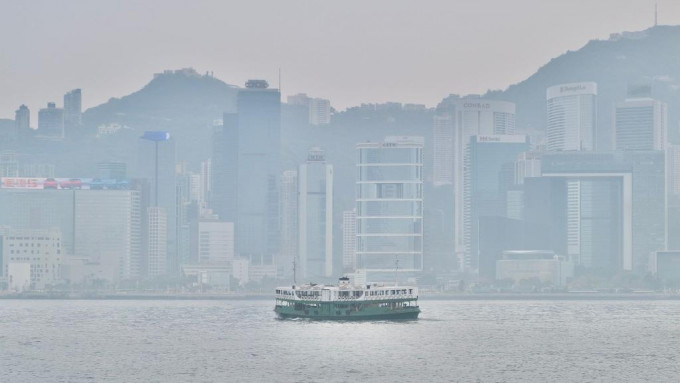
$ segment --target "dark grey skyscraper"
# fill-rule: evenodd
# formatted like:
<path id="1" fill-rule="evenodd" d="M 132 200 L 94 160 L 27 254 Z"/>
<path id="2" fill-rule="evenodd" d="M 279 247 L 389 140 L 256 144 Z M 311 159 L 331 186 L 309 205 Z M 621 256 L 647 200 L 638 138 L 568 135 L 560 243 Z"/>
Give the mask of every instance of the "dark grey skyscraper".
<path id="1" fill-rule="evenodd" d="M 64 125 L 66 130 L 76 129 L 80 127 L 82 123 L 82 98 L 81 89 L 75 89 L 68 92 L 64 95 Z"/>
<path id="2" fill-rule="evenodd" d="M 238 114 L 238 164 L 236 242 L 237 253 L 241 256 L 249 257 L 254 262 L 273 263 L 273 255 L 278 253 L 280 244 L 279 231 L 279 222 L 278 185 L 281 172 L 281 117 L 280 92 L 276 89 L 269 89 L 266 80 L 248 80 L 245 89 L 240 90 L 237 100 Z"/>
<path id="3" fill-rule="evenodd" d="M 64 128 L 63 109 L 57 108 L 55 103 L 49 102 L 47 108 L 39 109 L 38 120 L 38 134 L 43 137 L 56 139 L 60 139 L 64 138 Z"/>
<path id="4" fill-rule="evenodd" d="M 664 103 L 649 97 L 643 97 L 639 98 L 628 98 L 623 102 L 616 104 L 615 115 L 615 144 L 617 150 L 663 150 L 666 148 L 668 139 L 667 126 L 668 117 L 667 112 L 667 105 Z"/>
<path id="5" fill-rule="evenodd" d="M 237 114 L 224 113 L 222 126 L 216 126 L 213 131 L 211 168 L 211 190 L 209 198 L 211 207 L 222 221 L 233 222 L 236 226 L 237 214 L 237 188 L 238 166 L 238 118 Z"/>
<path id="6" fill-rule="evenodd" d="M 467 186 L 464 190 L 464 233 L 469 234 L 472 258 L 470 265 L 465 265 L 477 270 L 479 266 L 478 258 L 479 250 L 479 221 L 481 217 L 506 217 L 507 182 L 502 182 L 502 175 L 506 167 L 512 168 L 518 156 L 530 148 L 528 137 L 521 135 L 480 135 L 470 137 L 469 148 L 467 153 L 464 179 Z"/>
<path id="7" fill-rule="evenodd" d="M 21 105 L 15 112 L 15 131 L 16 137 L 21 137 L 27 134 L 30 127 L 30 112 L 29 108 L 25 105 Z"/>

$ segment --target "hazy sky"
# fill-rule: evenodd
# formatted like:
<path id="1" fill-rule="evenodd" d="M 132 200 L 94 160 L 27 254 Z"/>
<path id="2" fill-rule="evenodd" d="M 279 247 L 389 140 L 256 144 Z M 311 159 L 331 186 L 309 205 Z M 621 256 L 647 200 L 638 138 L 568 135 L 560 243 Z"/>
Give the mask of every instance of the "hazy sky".
<path id="1" fill-rule="evenodd" d="M 449 93 L 480 93 L 490 89 L 504 88 L 529 76 L 552 58 L 568 50 L 577 50 L 592 38 L 608 39 L 609 33 L 645 29 L 653 24 L 654 0 L 455 0 L 429 1 L 373 0 L 339 0 L 159 1 L 125 0 L 106 1 L 0 0 L 0 118 L 13 118 L 15 109 L 24 102 L 32 110 L 32 125 L 37 125 L 37 110 L 50 101 L 62 104 L 63 93 L 73 88 L 82 87 L 84 108 L 97 105 L 112 97 L 119 97 L 139 89 L 151 79 L 153 72 L 192 66 L 200 72 L 211 71 L 225 82 L 241 86 L 249 78 L 264 78 L 276 85 L 278 67 L 283 70 L 283 96 L 299 92 L 330 99 L 337 109 L 365 102 L 393 101 L 422 103 L 432 106 Z M 659 24 L 680 24 L 680 0 L 659 0 Z"/>

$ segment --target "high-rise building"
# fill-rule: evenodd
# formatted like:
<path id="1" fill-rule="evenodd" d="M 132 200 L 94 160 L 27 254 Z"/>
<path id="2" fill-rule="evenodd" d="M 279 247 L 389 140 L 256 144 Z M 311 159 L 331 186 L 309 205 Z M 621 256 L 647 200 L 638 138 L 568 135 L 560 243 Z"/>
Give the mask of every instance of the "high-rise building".
<path id="1" fill-rule="evenodd" d="M 291 95 L 287 97 L 287 104 L 306 107 L 308 106 L 311 99 L 311 98 L 306 95 L 308 94 L 302 93 L 298 93 L 300 94 Z"/>
<path id="2" fill-rule="evenodd" d="M 225 113 L 222 120 L 222 124 L 214 127 L 212 143 L 211 174 L 210 180 L 211 184 L 211 189 L 209 195 L 209 203 L 211 208 L 217 213 L 221 220 L 231 222 L 238 228 L 237 220 L 238 192 L 237 184 L 238 178 L 238 160 L 239 156 L 238 143 L 238 115 Z"/>
<path id="3" fill-rule="evenodd" d="M 140 277 L 142 243 L 140 195 L 137 190 L 104 190 L 42 189 L 45 180 L 30 178 L 17 178 L 12 185 L 6 182 L 0 190 L 0 225 L 11 227 L 17 230 L 47 230 L 58 229 L 60 233 L 60 247 L 63 254 L 74 255 L 96 266 L 96 277 L 112 283 Z"/>
<path id="4" fill-rule="evenodd" d="M 161 247 L 154 247 L 160 250 L 155 253 L 157 257 L 163 254 L 168 258 L 164 262 L 165 271 L 162 273 L 174 276 L 179 275 L 179 255 L 178 240 L 181 229 L 180 220 L 180 211 L 183 207 L 183 201 L 178 198 L 178 188 L 176 162 L 176 142 L 167 131 L 146 131 L 139 141 L 138 163 L 136 177 L 148 180 L 150 185 L 150 197 L 148 206 L 161 208 L 146 213 L 147 220 L 152 217 L 163 224 L 160 226 L 153 226 L 151 221 L 146 221 L 147 231 L 147 241 L 153 241 L 151 227 L 162 228 L 168 231 L 161 236 L 167 242 Z M 148 268 L 149 276 L 159 276 L 160 268 L 156 267 L 155 269 Z M 146 264 L 151 267 L 151 259 Z M 151 258 L 151 253 L 146 255 Z M 149 244 L 144 247 L 149 248 Z"/>
<path id="5" fill-rule="evenodd" d="M 356 268 L 356 223 L 357 217 L 355 209 L 351 210 L 343 211 L 343 272 L 353 272 Z"/>
<path id="6" fill-rule="evenodd" d="M 382 142 L 369 142 L 357 144 L 357 187 L 356 213 L 357 249 L 356 256 L 357 268 L 369 273 L 394 273 L 395 269 L 401 272 L 417 272 L 423 270 L 423 155 L 424 139 L 420 137 L 388 137 Z"/>
<path id="7" fill-rule="evenodd" d="M 282 276 L 288 277 L 293 275 L 293 262 L 300 263 L 298 249 L 299 234 L 298 227 L 298 174 L 296 170 L 289 170 L 283 172 L 281 180 L 281 250 L 279 262 L 277 262 Z"/>
<path id="8" fill-rule="evenodd" d="M 680 232 L 680 145 L 669 145 L 666 150 L 666 198 L 667 219 L 666 230 L 667 235 L 666 244 L 666 249 L 671 250 L 680 249 L 680 236 L 672 234 Z"/>
<path id="9" fill-rule="evenodd" d="M 439 114 L 434 117 L 433 146 L 433 154 L 434 158 L 433 165 L 433 182 L 435 186 L 448 185 L 453 184 L 454 150 L 454 137 L 455 135 L 454 116 L 445 112 L 444 114 Z"/>
<path id="10" fill-rule="evenodd" d="M 597 84 L 592 82 L 556 85 L 547 89 L 547 150 L 552 152 L 559 151 L 592 151 L 596 149 L 597 111 Z M 567 247 L 568 255 L 573 259 L 577 260 L 581 259 L 581 264 L 588 267 L 612 268 L 612 260 L 603 255 L 597 259 L 602 265 L 594 265 L 591 261 L 591 250 L 581 256 L 580 248 L 581 240 L 584 239 L 584 243 L 595 243 L 592 238 L 582 238 L 581 225 L 592 214 L 600 214 L 603 221 L 597 228 L 604 230 L 611 230 L 619 221 L 617 216 L 609 206 L 617 206 L 617 199 L 607 200 L 605 195 L 609 189 L 611 193 L 617 187 L 609 181 L 597 180 L 582 180 L 575 179 L 566 181 L 568 201 L 567 216 Z M 582 216 L 581 205 L 588 206 L 595 204 L 600 207 L 599 213 L 590 209 Z M 597 230 L 590 230 L 587 235 L 603 238 L 605 233 L 597 233 Z M 618 251 L 616 247 L 612 245 L 605 249 L 601 247 L 598 251 Z M 597 205 L 597 198 L 605 198 L 602 204 Z M 604 203 L 611 201 L 611 205 Z"/>
<path id="11" fill-rule="evenodd" d="M 330 124 L 330 111 L 331 109 L 329 100 L 320 98 L 311 98 L 309 105 L 309 123 L 315 126 L 322 125 L 326 125 Z"/>
<path id="12" fill-rule="evenodd" d="M 206 207 L 210 199 L 212 182 L 211 176 L 212 172 L 211 158 L 205 161 L 202 161 L 200 165 L 200 180 L 201 184 L 200 186 L 201 190 L 200 193 L 203 201 Z"/>
<path id="13" fill-rule="evenodd" d="M 147 268 L 147 277 L 152 278 L 164 277 L 167 275 L 168 263 L 167 235 L 168 231 L 167 224 L 167 215 L 165 211 L 162 207 L 149 207 L 147 210 L 147 247 L 146 252 Z"/>
<path id="14" fill-rule="evenodd" d="M 471 267 L 472 252 L 470 238 L 465 235 L 465 189 L 470 186 L 465 184 L 465 154 L 468 150 L 471 137 L 477 135 L 481 136 L 498 135 L 513 135 L 515 131 L 515 104 L 510 102 L 484 99 L 477 97 L 470 96 L 452 100 L 454 120 L 453 161 L 454 209 L 454 231 L 455 251 L 457 256 L 465 267 Z"/>
<path id="15" fill-rule="evenodd" d="M 622 102 L 616 104 L 615 117 L 615 146 L 616 150 L 640 150 L 644 151 L 655 150 L 665 150 L 668 142 L 667 123 L 668 118 L 667 113 L 667 104 L 648 97 L 641 97 L 639 98 L 629 98 Z"/>
<path id="16" fill-rule="evenodd" d="M 530 146 L 528 137 L 523 135 L 475 135 L 470 138 L 468 149 L 465 157 L 464 190 L 464 221 L 463 234 L 465 241 L 465 247 L 470 249 L 469 255 L 465 260 L 465 268 L 471 270 L 479 270 L 479 261 L 477 257 L 479 253 L 479 220 L 483 217 L 507 217 L 507 193 L 512 182 L 502 182 L 502 176 L 507 168 L 514 169 L 515 161 L 520 154 L 529 150 Z"/>
<path id="17" fill-rule="evenodd" d="M 333 273 L 333 166 L 326 163 L 324 152 L 319 148 L 313 148 L 309 151 L 307 161 L 299 166 L 298 177 L 298 223 L 299 239 L 298 246 L 301 275 L 306 278 L 323 276 L 330 277 Z"/>
<path id="18" fill-rule="evenodd" d="M 15 131 L 16 137 L 22 137 L 29 133 L 30 125 L 30 111 L 27 106 L 22 104 L 15 112 Z"/>
<path id="19" fill-rule="evenodd" d="M 77 129 L 82 125 L 82 98 L 81 89 L 75 89 L 68 92 L 64 95 L 64 126 L 66 130 Z"/>
<path id="20" fill-rule="evenodd" d="M 330 124 L 330 118 L 331 108 L 329 100 L 320 98 L 311 98 L 306 95 L 308 94 L 300 93 L 301 94 L 292 95 L 287 97 L 287 104 L 297 107 L 307 112 L 307 122 L 311 125 L 317 126 L 320 125 L 326 125 Z"/>
<path id="21" fill-rule="evenodd" d="M 239 256 L 250 258 L 252 263 L 269 264 L 274 263 L 274 255 L 278 253 L 280 244 L 279 229 L 279 179 L 281 172 L 281 145 L 280 92 L 276 89 L 269 89 L 266 80 L 249 80 L 246 84 L 246 88 L 240 90 L 237 97 L 238 119 L 238 147 L 236 245 Z"/>
<path id="22" fill-rule="evenodd" d="M 124 280 L 141 278 L 141 270 L 142 252 L 140 196 L 138 191 L 130 190 L 75 190 L 74 195 L 75 202 L 74 215 L 74 236 L 75 244 L 74 256 L 88 258 L 90 263 L 97 263 L 101 272 L 100 277 L 114 283 Z"/>
<path id="23" fill-rule="evenodd" d="M 557 85 L 547 88 L 547 151 L 594 151 L 596 146 L 597 114 L 597 84 L 593 82 L 584 82 Z"/>
<path id="24" fill-rule="evenodd" d="M 64 139 L 64 112 L 62 108 L 56 108 L 56 103 L 50 102 L 47 107 L 39 110 L 38 119 L 38 134 L 42 137 L 54 139 Z"/>

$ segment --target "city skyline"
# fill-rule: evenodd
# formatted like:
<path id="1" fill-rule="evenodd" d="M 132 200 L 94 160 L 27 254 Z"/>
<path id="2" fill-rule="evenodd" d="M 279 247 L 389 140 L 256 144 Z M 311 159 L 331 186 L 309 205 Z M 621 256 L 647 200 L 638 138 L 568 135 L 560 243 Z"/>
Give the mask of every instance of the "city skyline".
<path id="1" fill-rule="evenodd" d="M 429 0 L 314 0 L 190 1 L 0 0 L 0 95 L 0 349 L 0 381 L 319 382 L 676 382 L 680 373 L 677 321 L 680 303 L 680 0 Z"/>
<path id="2" fill-rule="evenodd" d="M 519 4 L 499 4 L 491 10 L 485 9 L 484 2 L 459 5 L 439 1 L 430 9 L 414 9 L 415 5 L 402 2 L 371 2 L 362 14 L 351 12 L 352 2 L 335 4 L 338 14 L 331 18 L 330 3 L 303 8 L 309 15 L 298 25 L 287 23 L 280 14 L 292 17 L 303 10 L 301 2 L 290 6 L 265 1 L 241 6 L 238 11 L 258 15 L 267 29 L 243 39 L 229 31 L 244 27 L 238 20 L 225 25 L 214 20 L 221 12 L 205 12 L 214 3 L 204 2 L 189 8 L 173 1 L 160 10 L 135 2 L 118 2 L 113 6 L 76 1 L 60 4 L 48 2 L 8 3 L 7 14 L 18 15 L 0 26 L 0 33 L 9 36 L 11 30 L 25 29 L 26 34 L 6 42 L 9 54 L 1 60 L 0 81 L 11 96 L 0 99 L 0 117 L 11 118 L 18 105 L 25 104 L 34 111 L 48 102 L 59 101 L 67 89 L 84 88 L 83 110 L 131 92 L 147 81 L 150 74 L 170 68 L 196 67 L 199 72 L 209 71 L 229 83 L 239 85 L 252 76 L 276 83 L 281 68 L 283 95 L 306 93 L 331 100 L 331 105 L 340 110 L 365 102 L 393 101 L 419 103 L 431 106 L 450 93 L 479 94 L 491 89 L 504 89 L 527 78 L 554 57 L 580 48 L 593 39 L 607 39 L 611 33 L 646 29 L 654 24 L 654 1 L 632 1 L 608 0 L 595 3 L 585 1 L 545 4 L 536 0 L 524 0 Z M 662 0 L 659 4 L 659 25 L 680 23 L 680 4 Z M 72 55 L 57 55 L 52 40 L 44 38 L 48 29 L 53 40 L 69 40 L 81 30 L 88 30 L 88 38 L 71 45 Z M 119 28 L 104 30 L 98 27 L 105 17 L 113 17 L 127 11 L 138 15 L 127 19 Z M 98 65 L 85 67 L 73 59 L 83 52 L 94 55 Z M 361 63 L 347 63 L 342 56 L 354 54 L 359 48 L 367 60 Z M 198 30 L 182 35 L 183 26 L 208 16 L 209 21 L 198 24 Z M 391 42 L 396 35 L 405 49 L 417 49 L 404 59 L 401 48 Z M 532 28 L 516 28 L 528 14 L 530 8 Z M 297 42 L 301 29 L 319 30 Z M 427 29 L 415 29 L 422 19 L 430 21 Z M 178 47 L 171 53 L 166 49 L 169 39 Z M 543 29 L 545 38 L 537 38 L 533 28 Z M 382 31 L 370 27 L 375 21 L 383 24 Z M 228 13 L 233 5 L 219 5 L 221 11 Z M 499 54 L 512 60 L 487 60 Z M 306 46 L 324 52 L 312 56 Z M 128 56 L 146 57 L 146 60 L 124 60 Z M 237 55 L 223 53 L 217 46 L 223 46 Z M 199 40 L 186 38 L 197 33 L 204 37 Z M 427 57 L 425 71 L 416 70 Z M 579 19 L 579 28 L 570 28 L 575 18 Z M 608 17 L 613 8 L 618 13 L 616 18 Z M 458 50 L 472 53 L 458 56 Z M 450 40 L 449 36 L 467 36 Z M 357 92 L 365 96 L 356 100 Z M 145 18 L 154 18 L 147 24 Z"/>

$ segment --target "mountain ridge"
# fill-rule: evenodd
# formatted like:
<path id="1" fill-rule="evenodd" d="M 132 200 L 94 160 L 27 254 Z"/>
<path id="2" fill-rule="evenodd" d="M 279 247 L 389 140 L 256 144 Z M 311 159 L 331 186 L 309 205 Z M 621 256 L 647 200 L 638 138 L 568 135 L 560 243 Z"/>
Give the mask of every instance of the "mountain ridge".
<path id="1" fill-rule="evenodd" d="M 669 103 L 669 121 L 678 121 L 680 102 L 680 49 L 680 26 L 657 26 L 638 32 L 627 32 L 612 34 L 608 40 L 591 40 L 578 50 L 567 52 L 550 60 L 528 78 L 503 90 L 488 91 L 484 97 L 495 98 L 515 102 L 517 106 L 517 124 L 520 129 L 530 130 L 543 130 L 545 123 L 545 91 L 549 86 L 572 82 L 593 81 L 598 84 L 598 141 L 610 140 L 613 132 L 612 127 L 613 104 L 626 98 L 626 89 L 629 84 L 645 83 L 652 86 L 652 96 Z M 677 129 L 670 129 L 672 139 L 678 140 Z M 599 149 L 612 150 L 610 142 Z"/>

